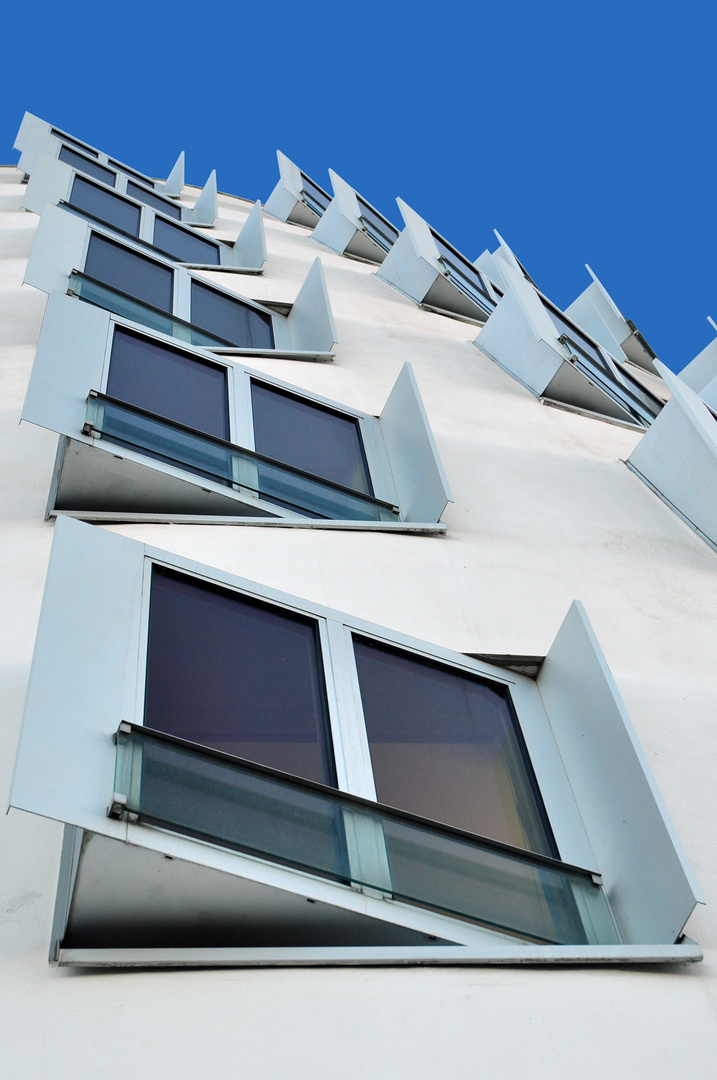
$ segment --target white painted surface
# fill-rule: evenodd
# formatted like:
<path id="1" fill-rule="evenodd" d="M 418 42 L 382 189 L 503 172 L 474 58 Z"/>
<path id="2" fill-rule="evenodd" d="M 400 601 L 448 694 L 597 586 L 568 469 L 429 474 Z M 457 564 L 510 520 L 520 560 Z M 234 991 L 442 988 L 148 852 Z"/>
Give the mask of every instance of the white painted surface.
<path id="1" fill-rule="evenodd" d="M 333 366 L 257 359 L 255 368 L 371 413 L 378 414 L 405 360 L 411 361 L 455 501 L 445 512 L 446 538 L 354 532 L 139 524 L 112 527 L 114 531 L 460 651 L 545 654 L 573 598 L 582 599 L 709 905 L 694 914 L 686 929 L 705 949 L 705 962 L 680 969 L 433 968 L 190 971 L 77 975 L 46 962 L 60 850 L 61 826 L 14 811 L 0 822 L 3 851 L 0 902 L 2 1073 L 8 1080 L 183 1077 L 365 1077 L 522 1080 L 527 1076 L 669 1080 L 711 1077 L 717 1057 L 714 966 L 717 933 L 715 864 L 717 800 L 714 772 L 717 702 L 717 556 L 622 464 L 642 436 L 635 432 L 544 406 L 471 344 L 476 328 L 423 310 L 375 279 L 373 268 L 324 251 L 321 257 L 340 344 Z M 14 169 L 0 172 L 0 357 L 3 385 L 0 437 L 3 476 L 2 545 L 5 591 L 0 646 L 4 709 L 0 735 L 0 784 L 7 799 L 53 526 L 43 520 L 57 437 L 18 422 L 46 297 L 21 284 L 37 218 L 20 210 L 23 188 Z M 266 219 L 268 261 L 262 278 L 207 273 L 224 287 L 260 300 L 293 301 L 317 252 L 306 229 Z M 250 202 L 220 196 L 216 234 L 232 240 L 251 209 Z"/>

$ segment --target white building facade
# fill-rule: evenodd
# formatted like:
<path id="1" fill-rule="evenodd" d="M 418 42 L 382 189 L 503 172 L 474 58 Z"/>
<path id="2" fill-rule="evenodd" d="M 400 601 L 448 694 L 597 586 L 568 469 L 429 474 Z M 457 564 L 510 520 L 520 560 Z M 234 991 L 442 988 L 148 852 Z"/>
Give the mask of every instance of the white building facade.
<path id="1" fill-rule="evenodd" d="M 475 1076 L 709 1077 L 716 1056 L 714 884 L 717 528 L 712 507 L 717 465 L 709 347 L 684 381 L 666 371 L 596 278 L 565 313 L 539 292 L 505 240 L 472 264 L 403 202 L 401 231 L 333 172 L 333 197 L 281 154 L 279 183 L 265 204 L 182 186 L 183 158 L 161 183 L 29 115 L 18 133 L 19 164 L 0 170 L 5 585 L 3 783 L 10 812 L 3 822 L 4 1069 L 9 1077 L 319 1075 Z"/>

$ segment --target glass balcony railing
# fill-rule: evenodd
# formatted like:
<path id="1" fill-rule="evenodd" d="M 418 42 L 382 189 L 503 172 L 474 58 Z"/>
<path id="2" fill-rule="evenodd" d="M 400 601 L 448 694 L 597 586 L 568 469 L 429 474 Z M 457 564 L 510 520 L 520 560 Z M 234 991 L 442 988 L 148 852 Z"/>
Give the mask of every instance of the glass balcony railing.
<path id="1" fill-rule="evenodd" d="M 116 787 L 109 814 L 168 829 L 349 885 L 374 890 L 388 898 L 447 914 L 539 944 L 613 944 L 620 943 L 603 889 L 590 872 L 462 832 L 135 725 L 122 723 L 117 734 Z"/>
<path id="2" fill-rule="evenodd" d="M 70 276 L 69 292 L 83 300 L 148 328 L 173 337 L 179 341 L 200 347 L 233 347 L 233 343 L 200 329 L 195 326 L 151 306 L 84 274 L 74 271 Z"/>
<path id="3" fill-rule="evenodd" d="M 243 493 L 262 499 L 309 517 L 337 520 L 375 521 L 400 521 L 399 510 L 390 504 L 284 464 L 91 390 L 87 402 L 87 411 L 82 433 L 132 449 Z"/>

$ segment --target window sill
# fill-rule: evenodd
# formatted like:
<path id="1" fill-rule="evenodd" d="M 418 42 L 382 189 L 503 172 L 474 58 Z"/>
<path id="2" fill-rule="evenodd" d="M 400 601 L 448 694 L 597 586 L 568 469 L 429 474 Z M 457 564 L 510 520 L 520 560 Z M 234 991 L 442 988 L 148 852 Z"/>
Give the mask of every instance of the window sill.
<path id="1" fill-rule="evenodd" d="M 145 949 L 60 949 L 57 960 L 59 966 L 87 967 L 146 968 L 156 967 L 365 966 L 467 965 L 472 966 L 517 965 L 670 964 L 699 962 L 704 957 L 700 946 L 685 936 L 680 943 L 672 945 L 598 945 L 544 946 L 512 944 L 474 948 L 466 946 L 400 946 L 255 948 Z"/>
<path id="2" fill-rule="evenodd" d="M 172 524 L 254 526 L 288 528 L 331 529 L 363 531 L 382 531 L 443 536 L 447 533 L 447 527 L 443 522 L 427 523 L 398 521 L 384 522 L 345 520 L 291 519 L 191 514 L 152 514 L 140 512 L 88 511 L 51 509 L 47 518 L 69 517 L 88 522 L 100 524 Z"/>

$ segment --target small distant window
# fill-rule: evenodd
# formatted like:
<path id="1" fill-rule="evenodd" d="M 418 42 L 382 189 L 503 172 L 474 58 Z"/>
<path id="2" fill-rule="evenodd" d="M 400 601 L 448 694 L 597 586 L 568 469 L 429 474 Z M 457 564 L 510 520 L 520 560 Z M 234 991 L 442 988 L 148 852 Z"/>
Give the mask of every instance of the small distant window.
<path id="1" fill-rule="evenodd" d="M 62 146 L 59 155 L 59 159 L 72 167 L 73 169 L 91 176 L 105 183 L 109 186 L 114 186 L 116 177 L 115 173 L 97 162 L 93 161 L 65 146 Z"/>
<path id="2" fill-rule="evenodd" d="M 374 494 L 357 419 L 296 397 L 283 391 L 252 380 L 252 404 L 256 452 L 314 475 L 363 493 Z"/>
<path id="3" fill-rule="evenodd" d="M 553 857 L 559 857 L 507 688 L 471 675 L 364 638 L 354 637 L 354 648 L 378 801 L 503 843 Z"/>
<path id="4" fill-rule="evenodd" d="M 109 159 L 108 164 L 124 173 L 125 175 L 133 177 L 136 180 L 148 187 L 153 187 L 154 183 L 151 179 L 147 178 L 124 165 L 112 159 Z"/>
<path id="5" fill-rule="evenodd" d="M 163 252 L 182 262 L 210 265 L 218 265 L 220 261 L 219 247 L 200 236 L 157 217 L 154 224 L 154 247 Z"/>
<path id="6" fill-rule="evenodd" d="M 336 784 L 317 622 L 154 565 L 152 572 L 144 723 L 147 727 L 291 774 L 332 786 Z M 180 789 L 173 798 L 187 799 L 189 791 Z"/>
<path id="7" fill-rule="evenodd" d="M 179 220 L 181 219 L 181 208 L 177 206 L 170 201 L 162 198 L 146 188 L 130 181 L 127 186 L 127 194 L 141 202 L 148 205 L 172 218 Z"/>
<path id="8" fill-rule="evenodd" d="M 361 198 L 357 196 L 361 220 L 368 235 L 384 250 L 388 252 L 398 238 L 400 231 L 376 212 Z"/>
<path id="9" fill-rule="evenodd" d="M 239 347 L 262 349 L 274 349 L 274 340 L 271 315 L 260 311 L 241 301 L 225 295 L 196 281 L 192 281 L 191 292 L 191 323 L 196 326 Z"/>
<path id="10" fill-rule="evenodd" d="M 117 328 L 113 340 L 107 389 L 109 396 L 161 417 L 224 440 L 229 440 L 228 395 L 226 369 L 173 349 L 165 345 Z"/>
<path id="11" fill-rule="evenodd" d="M 448 271 L 451 279 L 458 288 L 468 296 L 484 307 L 487 300 L 489 305 L 487 310 L 491 311 L 495 306 L 495 301 L 492 297 L 480 272 L 468 260 L 436 233 L 432 231 L 433 239 L 438 249 L 441 262 Z"/>
<path id="12" fill-rule="evenodd" d="M 69 205 L 95 219 L 132 236 L 137 237 L 139 233 L 141 212 L 140 208 L 114 193 L 98 187 L 76 175 L 73 183 Z"/>
<path id="13" fill-rule="evenodd" d="M 57 137 L 65 144 L 75 147 L 91 157 L 98 158 L 100 154 L 96 150 L 89 147 L 72 137 L 67 135 L 56 129 L 52 128 L 51 130 L 51 134 Z"/>
<path id="14" fill-rule="evenodd" d="M 173 302 L 173 271 L 167 267 L 96 234 L 92 234 L 84 270 L 85 274 L 160 310 L 171 313 Z"/>
<path id="15" fill-rule="evenodd" d="M 321 217 L 331 203 L 331 197 L 305 174 L 301 172 L 302 186 L 302 193 L 308 206 Z"/>

